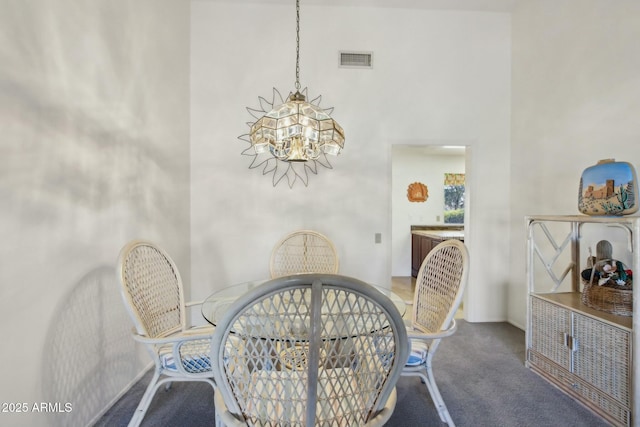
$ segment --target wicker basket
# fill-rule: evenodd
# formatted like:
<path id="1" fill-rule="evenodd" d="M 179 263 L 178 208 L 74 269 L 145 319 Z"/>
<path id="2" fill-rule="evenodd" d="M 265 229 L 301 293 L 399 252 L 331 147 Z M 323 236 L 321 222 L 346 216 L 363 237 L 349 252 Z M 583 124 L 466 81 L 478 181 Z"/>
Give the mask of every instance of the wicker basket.
<path id="1" fill-rule="evenodd" d="M 592 284 L 583 279 L 582 303 L 594 309 L 622 316 L 632 316 L 633 312 L 632 304 L 633 300 L 633 291 L 629 285 L 627 289 L 623 289 L 605 286 L 600 286 L 596 284 Z"/>

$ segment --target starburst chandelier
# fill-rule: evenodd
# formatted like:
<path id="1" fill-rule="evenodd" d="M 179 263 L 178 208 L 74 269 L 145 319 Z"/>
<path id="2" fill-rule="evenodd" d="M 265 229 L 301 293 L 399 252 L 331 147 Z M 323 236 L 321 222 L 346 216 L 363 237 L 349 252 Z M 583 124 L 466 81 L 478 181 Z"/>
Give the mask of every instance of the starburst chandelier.
<path id="1" fill-rule="evenodd" d="M 288 162 L 304 162 L 315 161 L 326 154 L 333 155 L 338 155 L 344 146 L 345 139 L 342 127 L 330 117 L 329 111 L 306 101 L 305 91 L 301 92 L 299 77 L 300 69 L 299 65 L 300 53 L 300 17 L 299 0 L 296 0 L 296 70 L 295 93 L 290 94 L 286 101 L 278 105 L 272 106 L 271 110 L 250 125 L 249 141 L 256 155 L 264 153 L 269 153 L 278 160 Z M 315 165 L 310 169 L 315 173 Z M 274 185 L 278 184 L 274 176 Z"/>

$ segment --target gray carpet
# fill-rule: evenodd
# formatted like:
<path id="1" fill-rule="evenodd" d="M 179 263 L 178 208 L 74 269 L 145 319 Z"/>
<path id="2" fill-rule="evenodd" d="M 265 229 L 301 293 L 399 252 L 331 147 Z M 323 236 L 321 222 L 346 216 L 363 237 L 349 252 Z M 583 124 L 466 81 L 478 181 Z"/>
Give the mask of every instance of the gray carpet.
<path id="1" fill-rule="evenodd" d="M 524 332 L 506 323 L 468 323 L 460 320 L 458 332 L 454 336 L 443 341 L 434 359 L 434 370 L 442 395 L 457 426 L 492 427 L 532 427 L 547 426 L 560 427 L 579 426 L 583 427 L 609 426 L 606 422 L 583 407 L 529 370 L 524 365 L 525 343 Z M 213 393 L 210 386 L 199 383 L 175 383 L 169 391 L 158 391 L 144 420 L 143 426 L 166 426 L 195 427 L 214 426 Z M 428 391 L 417 377 L 402 377 L 397 386 L 398 402 L 387 427 L 399 427 L 443 426 L 431 401 Z M 99 426 L 126 426 L 151 377 L 148 373 L 94 425 Z"/>

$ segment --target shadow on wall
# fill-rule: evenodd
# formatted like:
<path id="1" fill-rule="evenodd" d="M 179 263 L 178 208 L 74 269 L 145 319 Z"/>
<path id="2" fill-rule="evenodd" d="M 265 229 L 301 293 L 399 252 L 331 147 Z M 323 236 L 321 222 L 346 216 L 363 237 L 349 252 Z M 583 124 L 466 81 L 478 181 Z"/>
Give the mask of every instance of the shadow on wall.
<path id="1" fill-rule="evenodd" d="M 0 15 L 0 63 L 6 66 L 0 68 L 0 123 L 3 129 L 2 172 L 11 177 L 11 191 L 6 191 L 5 205 L 19 215 L 25 211 L 46 219 L 62 221 L 86 210 L 125 217 L 129 214 L 143 215 L 142 220 L 152 218 L 160 211 L 172 222 L 184 221 L 182 210 L 173 208 L 176 203 L 173 191 L 184 191 L 183 177 L 188 177 L 187 156 L 171 150 L 185 151 L 181 144 L 166 142 L 175 140 L 175 128 L 161 122 L 166 109 L 156 109 L 157 99 L 168 95 L 156 92 L 158 86 L 169 87 L 162 73 L 149 75 L 160 67 L 148 66 L 166 46 L 157 39 L 153 19 L 142 12 L 155 5 L 121 1 L 75 4 L 68 2 L 35 3 L 14 1 L 13 7 L 3 6 Z M 162 34 L 172 34 L 163 27 Z"/>
<path id="2" fill-rule="evenodd" d="M 85 426 L 109 404 L 129 384 L 139 371 L 135 344 L 131 337 L 131 321 L 120 296 L 115 267 L 101 266 L 90 272 L 70 291 L 57 308 L 51 322 L 43 357 L 43 396 L 45 401 L 56 406 L 54 411 L 49 410 L 48 424 L 52 426 Z"/>

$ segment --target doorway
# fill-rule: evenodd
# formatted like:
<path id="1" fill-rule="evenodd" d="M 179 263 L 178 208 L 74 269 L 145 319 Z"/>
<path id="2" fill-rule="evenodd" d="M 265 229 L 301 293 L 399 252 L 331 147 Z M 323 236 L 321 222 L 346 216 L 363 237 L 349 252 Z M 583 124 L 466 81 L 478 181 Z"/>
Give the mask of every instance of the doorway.
<path id="1" fill-rule="evenodd" d="M 452 224 L 445 224 L 445 174 L 466 174 L 468 170 L 467 165 L 467 148 L 465 144 L 455 145 L 405 145 L 399 144 L 391 146 L 391 254 L 392 290 L 406 300 L 412 300 L 415 280 L 411 275 L 411 226 L 422 226 L 438 228 L 446 228 Z M 420 200 L 409 196 L 410 190 L 417 188 L 426 191 L 426 199 L 422 201 L 410 201 L 410 199 Z M 463 222 L 468 225 L 468 218 Z"/>

